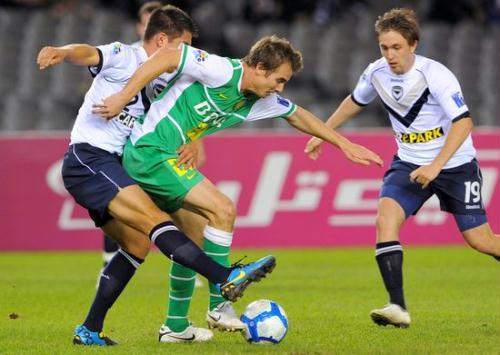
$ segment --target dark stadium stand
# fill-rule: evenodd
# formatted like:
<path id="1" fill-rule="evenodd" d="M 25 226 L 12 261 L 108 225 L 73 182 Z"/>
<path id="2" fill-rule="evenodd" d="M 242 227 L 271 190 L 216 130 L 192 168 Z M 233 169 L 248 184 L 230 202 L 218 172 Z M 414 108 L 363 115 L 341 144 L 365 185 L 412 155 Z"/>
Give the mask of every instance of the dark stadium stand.
<path id="1" fill-rule="evenodd" d="M 219 54 L 238 57 L 244 55 L 255 39 L 263 35 L 276 34 L 289 38 L 294 45 L 303 52 L 305 67 L 287 86 L 284 95 L 325 119 L 354 86 L 366 65 L 380 56 L 373 31 L 373 23 L 377 14 L 389 8 L 392 4 L 374 1 L 358 1 L 347 10 L 329 18 L 317 8 L 315 12 L 295 17 L 293 21 L 285 22 L 284 17 L 267 13 L 262 21 L 255 21 L 255 13 L 248 19 L 245 0 L 231 1 L 231 6 L 221 6 L 220 1 L 201 2 L 190 11 L 200 27 L 200 38 L 195 41 L 194 45 Z M 45 130 L 69 130 L 91 78 L 85 69 L 67 65 L 58 66 L 42 72 L 35 66 L 36 54 L 42 46 L 81 42 L 97 45 L 117 40 L 127 43 L 137 41 L 134 22 L 118 9 L 106 8 L 91 8 L 77 1 L 77 5 L 63 13 L 49 9 L 28 9 L 0 6 L 0 94 L 0 108 L 4 108 L 5 116 L 0 119 L 0 131 Z M 466 100 L 477 125 L 500 126 L 500 70 L 497 63 L 500 58 L 500 24 L 481 24 L 468 19 L 455 23 L 422 21 L 422 35 L 419 53 L 440 61 L 451 69 L 461 82 Z M 358 119 L 348 122 L 347 126 L 364 127 L 387 126 L 388 122 L 383 108 L 377 103 L 369 106 Z M 288 128 L 283 123 L 271 121 L 254 123 L 253 128 Z M 425 10 L 425 2 L 419 2 L 417 10 Z"/>

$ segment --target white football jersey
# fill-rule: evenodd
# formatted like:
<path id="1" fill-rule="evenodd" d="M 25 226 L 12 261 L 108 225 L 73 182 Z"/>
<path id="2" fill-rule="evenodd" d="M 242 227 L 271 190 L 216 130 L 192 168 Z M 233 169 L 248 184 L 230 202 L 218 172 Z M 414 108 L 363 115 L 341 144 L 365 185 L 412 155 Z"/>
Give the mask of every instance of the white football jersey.
<path id="1" fill-rule="evenodd" d="M 470 116 L 461 91 L 460 84 L 452 72 L 440 63 L 425 57 L 416 55 L 413 67 L 407 72 L 401 75 L 394 74 L 384 57 L 370 64 L 361 76 L 358 83 L 351 96 L 356 103 L 363 106 L 371 102 L 376 96 L 380 98 L 388 113 L 398 146 L 398 155 L 400 159 L 418 165 L 428 165 L 433 161 L 442 149 L 453 122 Z M 455 167 L 471 161 L 476 154 L 470 134 L 461 146 L 445 165 L 445 169 Z"/>
<path id="2" fill-rule="evenodd" d="M 92 113 L 92 105 L 102 103 L 103 99 L 121 90 L 137 69 L 147 58 L 146 52 L 142 46 L 135 47 L 117 42 L 97 47 L 100 58 L 99 65 L 88 68 L 94 77 L 92 85 L 86 94 L 84 101 L 79 111 L 71 133 L 71 144 L 80 143 L 86 143 L 104 150 L 121 155 L 125 144 L 136 119 L 141 116 L 149 109 L 151 96 L 146 95 L 146 87 L 135 96 L 119 115 L 108 121 L 97 114 Z M 155 80 L 148 86 L 153 86 L 156 81 L 166 82 L 176 73 L 166 74 Z"/>

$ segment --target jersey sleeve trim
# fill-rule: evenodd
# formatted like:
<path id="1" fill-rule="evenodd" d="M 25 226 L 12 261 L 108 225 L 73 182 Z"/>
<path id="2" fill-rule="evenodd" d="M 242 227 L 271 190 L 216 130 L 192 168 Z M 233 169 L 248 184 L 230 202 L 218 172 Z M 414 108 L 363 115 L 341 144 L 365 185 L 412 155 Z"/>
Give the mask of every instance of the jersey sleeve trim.
<path id="1" fill-rule="evenodd" d="M 102 51 L 98 48 L 96 46 L 97 53 L 98 51 L 99 60 L 98 64 L 94 66 L 89 66 L 88 69 L 91 74 L 91 75 L 93 78 L 99 74 L 102 69 L 103 63 L 103 56 Z"/>
<path id="2" fill-rule="evenodd" d="M 460 120 L 465 118 L 470 117 L 470 112 L 468 111 L 465 112 L 456 117 L 452 120 L 452 123 L 454 123 Z"/>
<path id="3" fill-rule="evenodd" d="M 350 95 L 353 102 L 357 105 L 363 107 L 367 106 L 368 104 L 361 103 L 360 101 L 355 98 L 354 93 L 350 93 L 352 94 Z"/>
<path id="4" fill-rule="evenodd" d="M 182 49 L 180 61 L 178 65 L 178 69 L 177 70 L 178 72 L 176 76 L 180 75 L 182 73 L 185 66 L 187 56 L 188 46 L 185 44 L 183 44 Z"/>
<path id="5" fill-rule="evenodd" d="M 297 105 L 294 103 L 292 103 L 292 106 L 290 110 L 286 113 L 282 115 L 280 115 L 280 117 L 287 118 L 288 118 L 294 114 L 297 109 Z"/>
<path id="6" fill-rule="evenodd" d="M 187 45 L 183 44 L 180 63 L 179 63 L 177 71 L 175 75 L 168 81 L 167 86 L 152 100 L 154 101 L 158 101 L 163 98 L 163 97 L 169 90 L 177 81 L 180 78 L 185 65 L 186 59 L 187 49 Z"/>

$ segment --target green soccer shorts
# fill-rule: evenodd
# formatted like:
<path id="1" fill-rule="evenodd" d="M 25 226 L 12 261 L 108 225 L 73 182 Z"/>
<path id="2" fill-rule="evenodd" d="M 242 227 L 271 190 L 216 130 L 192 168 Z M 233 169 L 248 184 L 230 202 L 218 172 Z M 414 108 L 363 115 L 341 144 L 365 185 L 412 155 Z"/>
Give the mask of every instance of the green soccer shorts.
<path id="1" fill-rule="evenodd" d="M 143 190 L 147 192 L 159 208 L 167 213 L 171 213 L 176 211 L 182 207 L 186 195 L 191 189 L 205 178 L 203 174 L 196 169 L 192 168 L 184 169 L 186 168 L 176 166 L 178 154 L 166 151 L 156 147 L 134 147 L 130 141 L 126 145 L 124 151 L 122 164 L 129 175 L 140 185 Z"/>

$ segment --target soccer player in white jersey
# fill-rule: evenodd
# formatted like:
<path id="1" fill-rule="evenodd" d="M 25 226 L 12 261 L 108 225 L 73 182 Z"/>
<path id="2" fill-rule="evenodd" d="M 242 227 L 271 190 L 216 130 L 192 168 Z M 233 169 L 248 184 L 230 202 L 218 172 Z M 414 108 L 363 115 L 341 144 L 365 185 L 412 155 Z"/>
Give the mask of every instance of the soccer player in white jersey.
<path id="1" fill-rule="evenodd" d="M 41 70 L 64 61 L 88 67 L 95 78 L 80 109 L 71 134 L 71 143 L 64 159 L 62 173 L 65 186 L 78 203 L 87 209 L 94 222 L 119 243 L 121 248 L 103 271 L 95 299 L 83 324 L 75 329 L 74 343 L 88 345 L 115 345 L 113 341 L 102 333 L 104 319 L 107 313 L 148 253 L 151 239 L 164 255 L 195 270 L 213 282 L 227 299 L 233 300 L 240 296 L 249 283 L 257 281 L 274 267 L 274 257 L 266 257 L 254 263 L 229 268 L 216 263 L 172 224 L 169 215 L 159 209 L 142 189 L 127 174 L 121 165 L 123 147 L 137 118 L 145 112 L 149 104 L 144 87 L 126 104 L 114 120 L 106 121 L 92 113 L 92 107 L 106 95 L 122 88 L 138 66 L 159 48 L 168 47 L 177 48 L 180 43 L 189 43 L 196 30 L 190 16 L 174 6 L 166 6 L 152 14 L 144 39 L 144 46 L 136 48 L 118 43 L 95 47 L 84 45 L 71 45 L 60 47 L 45 47 L 40 52 L 37 60 Z M 189 327 L 193 340 L 206 340 L 214 335 L 207 329 Z M 181 226 L 187 231 L 197 223 L 191 221 L 185 225 Z M 187 211 L 189 222 L 198 217 Z"/>
<path id="2" fill-rule="evenodd" d="M 385 286 L 390 298 L 387 306 L 371 311 L 371 318 L 376 324 L 383 325 L 391 324 L 397 327 L 408 327 L 411 321 L 404 298 L 402 272 L 403 250 L 399 241 L 400 228 L 406 219 L 417 212 L 426 200 L 435 194 L 439 198 L 442 210 L 452 213 L 463 237 L 469 245 L 480 252 L 500 258 L 500 236 L 493 233 L 487 220 L 481 197 L 482 180 L 471 136 L 473 124 L 459 84 L 454 74 L 443 65 L 431 59 L 415 54 L 419 38 L 419 28 L 414 11 L 410 9 L 392 9 L 378 18 L 375 26 L 382 58 L 370 64 L 361 76 L 353 92 L 341 104 L 325 124 L 334 129 L 360 111 L 378 95 L 387 110 L 396 139 L 398 150 L 390 168 L 385 174 L 380 194 L 376 224 L 376 258 Z M 306 153 L 315 160 L 320 153 L 321 140 L 313 137 L 306 146 Z"/>
<path id="3" fill-rule="evenodd" d="M 140 6 L 137 15 L 136 30 L 140 40 L 131 44 L 131 46 L 139 48 L 143 45 L 142 41 L 149 20 L 153 12 L 164 5 L 159 1 L 147 1 Z M 206 155 L 203 144 L 200 142 L 194 146 L 186 145 L 180 155 L 179 164 L 195 164 L 199 168 L 205 163 Z M 103 270 L 107 264 L 118 250 L 119 246 L 112 238 L 103 233 Z M 147 90 L 148 97 L 155 96 L 161 92 L 168 83 L 168 79 L 173 75 L 167 75 L 156 79 L 150 90 Z M 204 285 L 197 276 L 195 282 L 195 287 L 200 287 Z M 198 235 L 196 242 L 202 242 L 202 235 Z M 199 223 L 195 223 L 194 227 L 196 228 Z M 194 238 L 190 235 L 187 235 L 192 239 Z M 189 225 L 193 225 L 191 222 Z"/>
<path id="4" fill-rule="evenodd" d="M 139 36 L 140 40 L 130 45 L 138 48 L 142 46 L 142 40 L 146 27 L 146 26 L 153 11 L 157 9 L 162 7 L 162 3 L 159 1 L 148 1 L 141 6 L 137 14 L 137 18 L 136 29 Z M 104 233 L 103 238 L 103 269 L 118 250 L 119 246 L 112 238 L 107 236 Z"/>
<path id="5" fill-rule="evenodd" d="M 232 201 L 222 193 L 196 169 L 179 169 L 176 163 L 178 147 L 212 133 L 242 122 L 269 118 L 284 119 L 298 130 L 321 137 L 341 149 L 350 160 L 365 165 L 374 162 L 381 165 L 382 161 L 376 154 L 361 146 L 354 144 L 326 126 L 312 114 L 278 95 L 296 71 L 302 69 L 302 55 L 286 40 L 274 36 L 262 38 L 254 45 L 247 56 L 241 60 L 225 58 L 185 45 L 178 49 L 160 49 L 140 67 L 122 91 L 106 99 L 94 110 L 109 119 L 116 116 L 127 102 L 147 83 L 162 73 L 177 70 L 180 74 L 152 105 L 143 122 L 134 126 L 131 138 L 125 149 L 123 163 L 127 171 L 150 195 L 161 208 L 174 216 L 183 207 L 196 212 L 209 220 L 205 231 L 205 251 L 217 260 L 227 254 L 232 243 L 236 209 Z M 174 319 L 179 327 L 188 327 L 186 317 L 189 303 L 185 302 L 183 308 L 178 306 Z M 190 299 L 192 291 L 186 286 L 186 293 L 178 292 L 173 300 L 170 296 L 170 304 Z M 170 326 L 160 328 L 160 338 L 171 331 Z M 184 278 L 191 279 L 190 271 L 183 267 Z M 210 325 L 217 319 L 207 318 Z"/>

